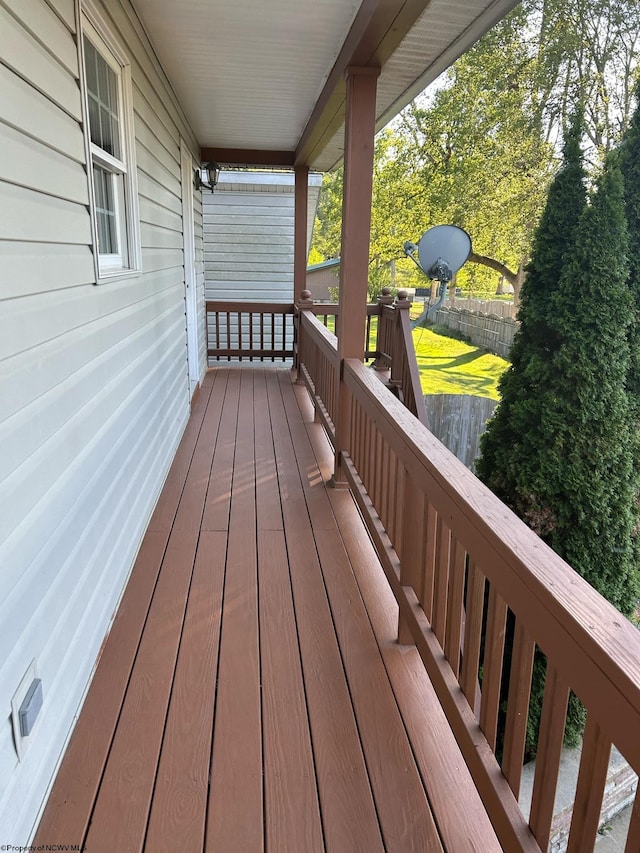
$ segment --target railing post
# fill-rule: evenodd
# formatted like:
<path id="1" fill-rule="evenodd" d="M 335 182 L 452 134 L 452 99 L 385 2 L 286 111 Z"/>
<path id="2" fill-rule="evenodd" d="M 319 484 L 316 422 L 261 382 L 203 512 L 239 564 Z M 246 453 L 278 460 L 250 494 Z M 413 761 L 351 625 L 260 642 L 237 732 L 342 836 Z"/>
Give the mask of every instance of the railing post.
<path id="1" fill-rule="evenodd" d="M 336 434 L 334 475 L 331 480 L 333 485 L 346 486 L 346 477 L 342 469 L 341 453 L 349 450 L 350 434 L 350 395 L 344 383 L 344 360 L 353 358 L 364 362 L 363 343 L 366 315 L 374 152 L 377 78 L 381 68 L 349 66 L 346 72 L 346 101 L 340 285 L 340 312 L 338 318 L 338 356 L 337 373 L 338 397 L 335 426 Z"/>
<path id="2" fill-rule="evenodd" d="M 389 382 L 390 385 L 402 389 L 403 368 L 404 368 L 402 355 L 404 355 L 403 349 L 402 328 L 402 315 L 398 312 L 409 311 L 410 305 L 408 298 L 408 294 L 406 290 L 399 290 L 397 294 L 397 298 L 394 306 L 397 312 L 394 318 L 393 334 L 390 352 L 392 357 L 391 370 Z"/>
<path id="3" fill-rule="evenodd" d="M 301 312 L 307 310 L 313 310 L 314 302 L 310 290 L 303 290 L 296 304 L 297 312 L 294 318 L 294 369 L 296 372 L 296 384 L 303 384 L 303 380 L 301 376 L 301 365 L 304 360 L 303 346 L 302 342 L 303 338 L 302 333 Z"/>
<path id="4" fill-rule="evenodd" d="M 295 166 L 294 204 L 294 302 L 297 302 L 305 291 L 306 285 L 307 243 L 308 193 L 308 184 L 309 168 L 305 166 Z"/>
<path id="5" fill-rule="evenodd" d="M 377 297 L 378 311 L 378 320 L 376 338 L 376 358 L 373 364 L 373 368 L 377 371 L 384 371 L 388 369 L 387 365 L 381 357 L 381 353 L 386 352 L 386 325 L 383 321 L 383 307 L 393 305 L 394 298 L 390 287 L 383 287 L 381 294 Z"/>

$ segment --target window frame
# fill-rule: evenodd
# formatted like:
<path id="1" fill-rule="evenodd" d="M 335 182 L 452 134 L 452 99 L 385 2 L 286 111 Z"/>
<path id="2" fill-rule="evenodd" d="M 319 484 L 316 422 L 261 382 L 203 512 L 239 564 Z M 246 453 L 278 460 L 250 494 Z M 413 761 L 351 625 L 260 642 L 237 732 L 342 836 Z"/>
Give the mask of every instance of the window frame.
<path id="1" fill-rule="evenodd" d="M 128 58 L 93 4 L 85 1 L 82 5 L 78 43 L 87 175 L 89 191 L 91 227 L 96 284 L 139 274 L 142 268 L 137 184 L 136 175 L 131 68 Z M 85 50 L 85 38 L 89 41 L 103 61 L 109 66 L 116 76 L 116 88 L 120 157 L 116 157 L 92 141 L 91 134 Z M 99 219 L 94 172 L 95 166 L 116 177 L 112 182 L 116 232 L 119 251 L 115 253 L 99 253 Z"/>

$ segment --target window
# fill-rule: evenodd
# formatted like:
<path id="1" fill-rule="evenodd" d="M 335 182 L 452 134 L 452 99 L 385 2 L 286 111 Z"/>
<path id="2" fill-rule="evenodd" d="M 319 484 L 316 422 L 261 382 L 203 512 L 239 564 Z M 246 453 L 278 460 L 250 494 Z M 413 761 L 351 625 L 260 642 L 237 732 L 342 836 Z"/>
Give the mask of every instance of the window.
<path id="1" fill-rule="evenodd" d="M 97 248 L 97 271 L 99 280 L 111 276 L 139 268 L 138 253 L 137 203 L 134 179 L 131 103 L 128 67 L 100 35 L 96 27 L 85 20 L 82 44 L 83 51 L 88 152 L 90 164 L 94 237 Z"/>

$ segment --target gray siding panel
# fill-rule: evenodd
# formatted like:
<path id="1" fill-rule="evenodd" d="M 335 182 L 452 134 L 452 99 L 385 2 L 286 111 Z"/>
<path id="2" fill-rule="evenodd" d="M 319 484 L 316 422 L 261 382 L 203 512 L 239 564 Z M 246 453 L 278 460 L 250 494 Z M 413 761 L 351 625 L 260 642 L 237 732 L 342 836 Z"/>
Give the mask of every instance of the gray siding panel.
<path id="1" fill-rule="evenodd" d="M 3 121 L 35 139 L 40 141 L 80 163 L 84 162 L 84 141 L 79 122 L 60 109 L 45 96 L 36 91 L 32 86 L 8 68 L 0 65 L 0 115 Z"/>
<path id="2" fill-rule="evenodd" d="M 0 725 L 0 828 L 10 843 L 27 845 L 84 696 L 100 648 L 129 575 L 142 536 L 188 418 L 189 395 L 187 371 L 179 141 L 182 136 L 196 153 L 199 149 L 128 0 L 106 3 L 101 12 L 131 61 L 142 258 L 142 271 L 95 286 L 84 147 L 82 132 L 73 0 L 4 0 L 0 8 L 0 308 L 0 562 L 0 697 L 5 708 L 32 659 L 36 659 L 46 698 L 31 745 L 19 763 L 7 714 Z M 204 301 L 204 255 L 201 199 L 195 199 L 197 289 Z M 201 365 L 207 364 L 203 338 Z M 204 306 L 198 317 L 204 331 Z"/>
<path id="3" fill-rule="evenodd" d="M 85 170 L 83 165 L 14 129 L 0 122 L 0 179 L 8 181 L 84 205 L 88 204 L 88 190 Z"/>
<path id="4" fill-rule="evenodd" d="M 80 90 L 74 76 L 35 38 L 4 8 L 0 6 L 0 57 L 4 63 L 14 70 L 27 81 L 78 120 L 81 118 L 81 107 Z M 73 44 L 70 34 L 69 41 Z"/>

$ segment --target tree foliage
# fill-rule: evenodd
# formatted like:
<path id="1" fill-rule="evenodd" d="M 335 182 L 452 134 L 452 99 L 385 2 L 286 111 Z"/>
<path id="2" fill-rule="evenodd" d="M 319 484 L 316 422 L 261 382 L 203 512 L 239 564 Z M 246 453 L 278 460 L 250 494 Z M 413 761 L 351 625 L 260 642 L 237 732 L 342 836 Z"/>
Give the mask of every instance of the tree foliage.
<path id="1" fill-rule="evenodd" d="M 632 400 L 636 425 L 640 429 L 640 77 L 636 85 L 637 106 L 620 148 L 620 165 L 624 181 L 625 209 L 629 235 L 629 288 L 632 297 L 631 318 L 629 330 L 630 355 L 631 363 L 627 388 Z"/>
<path id="2" fill-rule="evenodd" d="M 594 162 L 616 146 L 628 124 L 632 108 L 633 89 L 640 49 L 640 5 L 634 0 L 524 0 L 524 8 L 531 23 L 531 53 L 536 81 L 536 111 L 539 131 L 549 140 L 560 133 L 577 103 L 585 104 L 585 136 L 590 142 L 588 153 Z"/>
<path id="3" fill-rule="evenodd" d="M 519 312 L 520 324 L 511 349 L 511 366 L 502 377 L 499 390 L 501 403 L 481 440 L 482 455 L 477 464 L 477 475 L 506 503 L 538 533 L 543 533 L 545 516 L 551 497 L 547 492 L 555 463 L 549 456 L 548 451 L 556 425 L 548 419 L 547 396 L 551 361 L 559 342 L 551 321 L 555 308 L 553 297 L 558 289 L 567 250 L 571 245 L 586 202 L 585 177 L 580 146 L 581 124 L 578 112 L 565 141 L 563 164 L 551 185 L 539 228 L 533 241 L 532 254 L 522 292 Z"/>
<path id="4" fill-rule="evenodd" d="M 471 234 L 475 253 L 459 275 L 458 284 L 484 296 L 495 291 L 501 275 L 519 291 L 548 187 L 558 160 L 557 139 L 563 134 L 576 103 L 587 103 L 584 123 L 590 166 L 601 164 L 605 153 L 616 145 L 630 118 L 639 52 L 640 4 L 633 0 L 526 0 L 455 63 L 436 85 L 407 108 L 398 119 L 378 136 L 375 154 L 370 279 L 372 293 L 386 284 L 425 286 L 425 279 L 403 255 L 405 240 L 416 240 L 428 227 L 446 222 L 461 226 Z M 326 177 L 314 234 L 314 244 L 325 258 L 340 255 L 341 171 Z"/>
<path id="5" fill-rule="evenodd" d="M 501 386 L 501 402 L 481 441 L 480 477 L 564 559 L 627 616 L 635 607 L 638 591 L 638 553 L 636 535 L 638 519 L 638 473 L 635 461 L 638 448 L 632 401 L 626 389 L 630 364 L 629 329 L 632 299 L 628 285 L 627 232 L 621 176 L 616 157 L 609 155 L 589 205 L 585 205 L 576 120 L 566 140 L 564 166 L 553 183 L 536 238 L 525 288 L 513 363 Z M 538 654 L 532 685 L 528 750 L 535 753 L 544 684 L 544 661 Z M 568 745 L 576 742 L 583 725 L 582 708 L 572 696 L 565 736 Z"/>

